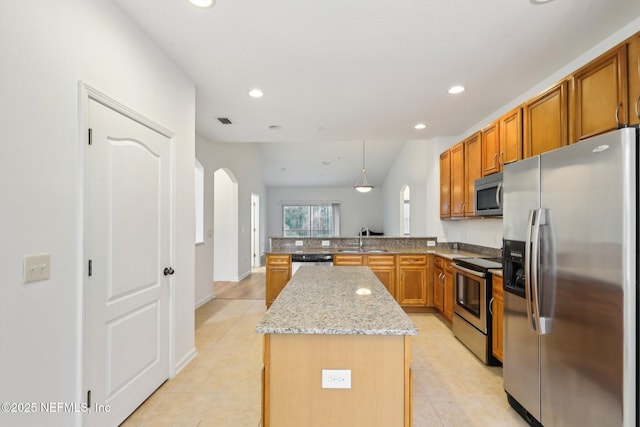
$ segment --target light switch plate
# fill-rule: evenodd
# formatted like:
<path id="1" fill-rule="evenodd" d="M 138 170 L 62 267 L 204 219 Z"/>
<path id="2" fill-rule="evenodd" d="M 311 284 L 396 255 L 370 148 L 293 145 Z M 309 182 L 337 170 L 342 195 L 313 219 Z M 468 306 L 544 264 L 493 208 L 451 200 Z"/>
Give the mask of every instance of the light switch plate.
<path id="1" fill-rule="evenodd" d="M 336 370 L 322 369 L 322 389 L 351 389 L 351 370 Z"/>
<path id="2" fill-rule="evenodd" d="M 295 246 L 303 246 L 303 241 L 301 240 L 296 240 L 295 242 Z"/>
<path id="3" fill-rule="evenodd" d="M 39 254 L 35 255 L 24 256 L 24 283 L 27 283 L 37 281 L 46 280 L 50 278 L 50 254 Z"/>
<path id="4" fill-rule="evenodd" d="M 436 245 L 436 241 L 432 240 L 428 240 L 427 243 L 427 247 L 435 247 Z"/>
<path id="5" fill-rule="evenodd" d="M 328 240 L 323 240 L 322 239 L 321 244 L 323 247 L 327 247 L 330 246 L 330 241 Z"/>

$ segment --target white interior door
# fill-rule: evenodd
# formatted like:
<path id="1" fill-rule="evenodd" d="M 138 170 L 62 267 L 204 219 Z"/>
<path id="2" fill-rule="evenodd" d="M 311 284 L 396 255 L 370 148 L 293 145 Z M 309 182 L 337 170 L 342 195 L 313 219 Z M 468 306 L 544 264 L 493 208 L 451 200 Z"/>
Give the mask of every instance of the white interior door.
<path id="1" fill-rule="evenodd" d="M 86 378 L 91 397 L 91 408 L 84 425 L 97 426 L 116 426 L 132 413 L 169 375 L 169 293 L 170 269 L 170 139 L 98 102 L 89 99 L 89 125 L 92 134 L 91 143 L 86 150 L 86 257 L 89 268 L 86 287 Z"/>

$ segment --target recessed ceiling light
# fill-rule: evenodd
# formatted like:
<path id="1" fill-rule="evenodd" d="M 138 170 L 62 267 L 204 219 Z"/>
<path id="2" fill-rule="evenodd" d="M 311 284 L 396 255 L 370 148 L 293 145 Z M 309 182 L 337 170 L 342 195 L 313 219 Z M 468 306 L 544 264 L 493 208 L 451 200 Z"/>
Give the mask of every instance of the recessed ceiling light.
<path id="1" fill-rule="evenodd" d="M 448 90 L 449 95 L 450 94 L 457 94 L 463 92 L 465 89 L 465 87 L 460 85 L 457 85 L 452 87 Z"/>
<path id="2" fill-rule="evenodd" d="M 535 5 L 548 3 L 554 0 L 529 0 L 530 2 L 531 3 Z"/>
<path id="3" fill-rule="evenodd" d="M 256 98 L 264 97 L 263 96 L 264 94 L 261 89 L 255 88 L 248 92 L 249 96 Z"/>
<path id="4" fill-rule="evenodd" d="M 206 8 L 211 7 L 215 4 L 215 0 L 186 0 L 190 3 L 195 6 L 202 8 Z"/>
<path id="5" fill-rule="evenodd" d="M 424 129 L 426 128 L 426 124 L 422 123 L 419 123 L 415 125 L 414 128 L 418 130 Z"/>

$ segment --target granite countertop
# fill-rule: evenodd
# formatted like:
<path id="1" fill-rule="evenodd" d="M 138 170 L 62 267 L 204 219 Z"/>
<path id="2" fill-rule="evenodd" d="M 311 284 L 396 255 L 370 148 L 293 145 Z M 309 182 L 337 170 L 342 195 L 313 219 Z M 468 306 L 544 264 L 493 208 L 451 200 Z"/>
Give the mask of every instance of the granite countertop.
<path id="1" fill-rule="evenodd" d="M 303 266 L 295 274 L 256 327 L 256 332 L 268 334 L 331 334 L 354 335 L 417 335 L 418 329 L 371 270 L 367 267 L 333 267 Z M 361 289 L 370 290 L 370 295 L 359 295 L 355 292 Z"/>
<path id="2" fill-rule="evenodd" d="M 433 248 L 432 247 L 419 249 L 413 248 L 392 248 L 381 250 L 373 248 L 363 248 L 363 250 L 349 250 L 326 248 L 321 249 L 315 248 L 309 248 L 298 250 L 278 250 L 267 252 L 267 254 L 322 254 L 345 255 L 375 255 L 420 254 L 432 254 L 441 256 L 452 260 L 456 258 L 465 257 L 481 257 L 482 255 L 477 253 L 449 248 Z"/>

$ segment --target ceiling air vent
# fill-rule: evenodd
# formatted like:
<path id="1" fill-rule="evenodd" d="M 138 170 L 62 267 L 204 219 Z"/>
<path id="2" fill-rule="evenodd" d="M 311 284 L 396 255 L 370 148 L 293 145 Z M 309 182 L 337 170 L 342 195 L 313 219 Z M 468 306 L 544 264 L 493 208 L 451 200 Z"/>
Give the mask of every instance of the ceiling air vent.
<path id="1" fill-rule="evenodd" d="M 232 124 L 231 120 L 225 117 L 221 117 L 217 118 L 221 123 L 225 125 L 229 125 Z"/>

